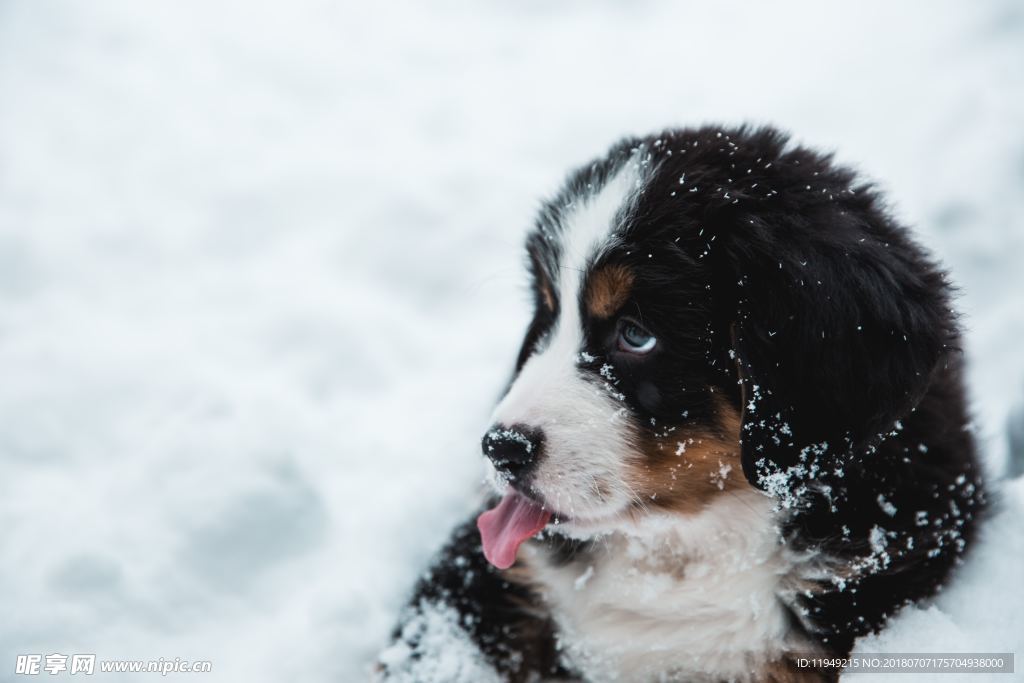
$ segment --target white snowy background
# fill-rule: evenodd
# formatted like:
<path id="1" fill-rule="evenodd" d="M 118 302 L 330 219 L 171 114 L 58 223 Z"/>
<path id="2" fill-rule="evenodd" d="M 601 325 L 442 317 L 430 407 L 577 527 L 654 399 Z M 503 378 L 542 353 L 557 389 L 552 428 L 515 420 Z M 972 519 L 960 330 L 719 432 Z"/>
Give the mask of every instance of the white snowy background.
<path id="1" fill-rule="evenodd" d="M 1007 463 L 1006 421 L 1024 394 L 1024 9 L 1018 0 L 826 3 L 526 2 L 130 1 L 0 0 L 0 680 L 12 680 L 16 653 L 95 653 L 102 659 L 209 659 L 217 681 L 362 681 L 415 576 L 448 531 L 476 502 L 479 439 L 528 319 L 519 245 L 540 197 L 552 191 L 570 166 L 584 162 L 624 134 L 708 121 L 776 123 L 880 180 L 901 216 L 948 265 L 960 286 L 978 434 L 995 477 Z M 1024 484 L 1006 485 L 1002 512 L 957 582 L 930 606 L 906 610 L 889 631 L 860 645 L 863 652 L 1024 651 Z"/>

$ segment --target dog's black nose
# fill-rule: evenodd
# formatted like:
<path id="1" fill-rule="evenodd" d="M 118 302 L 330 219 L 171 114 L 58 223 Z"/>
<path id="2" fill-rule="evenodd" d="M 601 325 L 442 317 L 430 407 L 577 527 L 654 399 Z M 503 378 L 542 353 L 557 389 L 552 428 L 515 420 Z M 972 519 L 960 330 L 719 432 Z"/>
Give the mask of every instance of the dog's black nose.
<path id="1" fill-rule="evenodd" d="M 483 436 L 482 445 L 483 452 L 500 472 L 514 479 L 523 477 L 538 460 L 543 442 L 543 434 L 540 430 L 518 425 L 507 427 L 503 425 L 496 425 Z"/>

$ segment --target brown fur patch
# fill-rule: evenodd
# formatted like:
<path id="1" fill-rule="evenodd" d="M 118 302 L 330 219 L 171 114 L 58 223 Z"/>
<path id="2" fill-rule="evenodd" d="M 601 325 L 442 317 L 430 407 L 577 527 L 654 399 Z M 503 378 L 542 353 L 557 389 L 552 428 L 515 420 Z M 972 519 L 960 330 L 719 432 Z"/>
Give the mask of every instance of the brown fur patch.
<path id="1" fill-rule="evenodd" d="M 555 313 L 555 298 L 549 281 L 546 277 L 542 277 L 539 284 L 542 300 L 548 311 Z"/>
<path id="2" fill-rule="evenodd" d="M 665 430 L 662 436 L 644 438 L 637 462 L 632 465 L 632 485 L 646 505 L 692 514 L 698 512 L 714 499 L 729 492 L 749 486 L 743 474 L 740 459 L 740 413 L 723 399 L 716 401 L 715 424 Z"/>
<path id="3" fill-rule="evenodd" d="M 628 297 L 634 281 L 633 273 L 626 266 L 616 265 L 608 265 L 600 268 L 592 273 L 588 280 L 586 298 L 587 308 L 591 315 L 597 318 L 604 319 L 609 318 L 620 309 Z"/>
<path id="4" fill-rule="evenodd" d="M 531 250 L 529 255 L 533 265 L 533 270 L 536 280 L 536 284 L 540 294 L 541 300 L 548 311 L 554 313 L 556 309 L 556 301 L 551 282 L 540 261 L 536 254 Z"/>
<path id="5" fill-rule="evenodd" d="M 502 577 L 506 580 L 513 583 L 532 588 L 535 584 L 535 580 L 531 568 L 523 561 L 517 559 L 517 561 L 513 566 L 503 570 L 499 570 Z"/>

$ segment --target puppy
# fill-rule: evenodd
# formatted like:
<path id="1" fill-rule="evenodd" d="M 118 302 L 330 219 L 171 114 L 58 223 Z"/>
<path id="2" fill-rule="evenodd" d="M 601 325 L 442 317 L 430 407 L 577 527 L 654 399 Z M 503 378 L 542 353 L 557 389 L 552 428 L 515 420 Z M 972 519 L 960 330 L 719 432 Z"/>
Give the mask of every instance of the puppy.
<path id="1" fill-rule="evenodd" d="M 876 191 L 827 156 L 793 144 L 776 129 L 703 127 L 623 140 L 601 158 L 572 173 L 562 189 L 543 205 L 526 245 L 535 308 L 513 374 L 482 443 L 495 493 L 487 511 L 458 528 L 421 580 L 377 669 L 387 680 L 786 681 L 835 679 L 839 669 L 798 665 L 799 658 L 845 657 L 858 636 L 878 630 L 899 607 L 932 596 L 948 579 L 975 536 L 986 501 L 964 396 L 957 324 L 946 275 L 885 209 Z"/>

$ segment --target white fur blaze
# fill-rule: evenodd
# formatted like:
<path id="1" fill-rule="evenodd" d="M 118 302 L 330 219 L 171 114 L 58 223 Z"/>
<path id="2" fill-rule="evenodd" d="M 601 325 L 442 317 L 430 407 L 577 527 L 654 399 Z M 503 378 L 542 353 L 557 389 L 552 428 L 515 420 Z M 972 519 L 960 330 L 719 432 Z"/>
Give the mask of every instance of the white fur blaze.
<path id="1" fill-rule="evenodd" d="M 509 391 L 494 411 L 492 423 L 504 425 L 521 424 L 544 431 L 545 452 L 532 481 L 533 489 L 559 514 L 588 519 L 613 515 L 628 507 L 634 495 L 625 481 L 624 464 L 634 444 L 623 400 L 610 384 L 584 375 L 578 367 L 585 342 L 579 304 L 586 270 L 601 253 L 613 243 L 620 211 L 628 211 L 644 177 L 636 156 L 614 174 L 598 191 L 578 199 L 575 208 L 556 231 L 561 241 L 561 258 L 558 273 L 553 274 L 561 303 L 559 316 L 539 350 L 527 360 Z"/>

